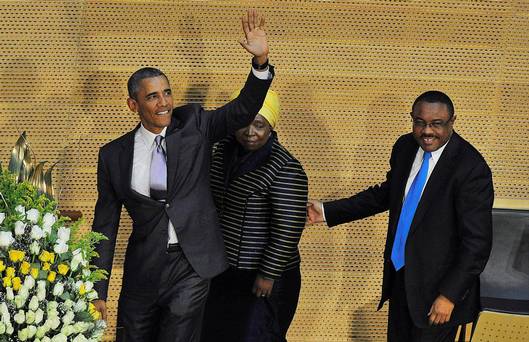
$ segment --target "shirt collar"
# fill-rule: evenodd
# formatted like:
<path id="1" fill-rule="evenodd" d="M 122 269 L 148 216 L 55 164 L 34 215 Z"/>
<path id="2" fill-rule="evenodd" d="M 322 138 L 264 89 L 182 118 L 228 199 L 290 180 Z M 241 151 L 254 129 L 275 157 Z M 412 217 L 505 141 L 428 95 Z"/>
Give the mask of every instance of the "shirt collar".
<path id="1" fill-rule="evenodd" d="M 438 149 L 434 151 L 431 152 L 432 160 L 434 163 L 435 164 L 437 163 L 447 145 L 450 140 L 450 138 L 445 144 Z M 424 154 L 424 150 L 420 147 L 419 148 L 419 157 L 421 161 L 422 159 Z"/>
<path id="2" fill-rule="evenodd" d="M 147 147 L 153 146 L 156 136 L 160 135 L 165 138 L 167 127 L 164 127 L 162 131 L 158 134 L 155 134 L 146 129 L 143 125 L 144 124 L 141 124 L 138 130 L 138 132 L 141 137 L 144 141 Z"/>

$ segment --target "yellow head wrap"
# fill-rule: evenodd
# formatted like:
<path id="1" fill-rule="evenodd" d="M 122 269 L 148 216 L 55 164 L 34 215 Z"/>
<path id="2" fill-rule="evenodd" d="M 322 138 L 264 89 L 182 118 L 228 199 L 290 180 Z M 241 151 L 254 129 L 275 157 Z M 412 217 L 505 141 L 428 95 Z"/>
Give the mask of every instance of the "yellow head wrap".
<path id="1" fill-rule="evenodd" d="M 268 90 L 267 94 L 264 101 L 262 108 L 257 112 L 264 117 L 268 122 L 272 128 L 275 128 L 280 116 L 280 104 L 278 94 L 272 90 Z M 239 94 L 241 90 L 237 90 L 231 95 L 230 100 L 235 99 Z"/>

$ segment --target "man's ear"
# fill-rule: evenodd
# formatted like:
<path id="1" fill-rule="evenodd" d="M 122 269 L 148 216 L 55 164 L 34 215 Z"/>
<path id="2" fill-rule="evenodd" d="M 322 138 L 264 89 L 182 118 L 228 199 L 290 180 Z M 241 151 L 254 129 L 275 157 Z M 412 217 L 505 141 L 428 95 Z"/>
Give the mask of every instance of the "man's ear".
<path id="1" fill-rule="evenodd" d="M 136 100 L 130 97 L 127 100 L 127 104 L 130 110 L 133 112 L 137 113 L 138 111 L 138 104 Z"/>

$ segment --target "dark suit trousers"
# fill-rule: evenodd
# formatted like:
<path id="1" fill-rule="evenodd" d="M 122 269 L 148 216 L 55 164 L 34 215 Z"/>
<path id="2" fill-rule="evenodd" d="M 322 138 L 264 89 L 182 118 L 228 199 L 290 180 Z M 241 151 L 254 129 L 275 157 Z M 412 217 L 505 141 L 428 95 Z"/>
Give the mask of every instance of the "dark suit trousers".
<path id="1" fill-rule="evenodd" d="M 165 264 L 161 272 L 159 288 L 152 291 L 143 291 L 123 289 L 120 296 L 118 311 L 118 327 L 116 333 L 117 341 L 128 342 L 145 342 L 149 341 L 170 342 L 198 342 L 200 338 L 204 308 L 209 288 L 210 280 L 200 278 L 190 265 L 179 246 L 173 250 L 165 253 Z"/>
<path id="2" fill-rule="evenodd" d="M 281 279 L 275 280 L 271 295 L 267 298 L 257 298 L 251 291 L 258 271 L 230 269 L 212 280 L 211 289 L 206 308 L 203 337 L 202 342 L 286 342 L 286 334 L 295 313 L 298 301 L 301 283 L 301 277 L 299 267 L 283 272 Z"/>
<path id="3" fill-rule="evenodd" d="M 448 327 L 443 325 L 439 326 L 434 326 L 422 329 L 415 326 L 410 316 L 407 301 L 407 295 L 405 290 L 404 275 L 404 268 L 395 273 L 394 272 L 392 291 L 389 303 L 388 336 L 388 342 L 454 342 L 458 326 L 452 326 Z"/>

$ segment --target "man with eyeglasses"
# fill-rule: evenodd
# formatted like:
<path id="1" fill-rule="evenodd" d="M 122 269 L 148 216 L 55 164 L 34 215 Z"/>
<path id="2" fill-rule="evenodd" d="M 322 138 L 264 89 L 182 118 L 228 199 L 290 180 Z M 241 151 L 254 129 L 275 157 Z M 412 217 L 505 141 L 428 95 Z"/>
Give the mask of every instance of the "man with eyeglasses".
<path id="1" fill-rule="evenodd" d="M 389 299 L 388 342 L 454 342 L 458 326 L 475 320 L 480 309 L 479 275 L 483 270 L 490 254 L 492 242 L 492 220 L 493 188 L 491 171 L 483 157 L 476 149 L 453 130 L 455 118 L 453 103 L 447 95 L 438 91 L 428 91 L 418 96 L 412 107 L 412 133 L 401 136 L 393 147 L 390 160 L 390 168 L 385 181 L 351 197 L 323 203 L 315 200 L 308 201 L 307 210 L 309 223 L 325 222 L 330 227 L 366 217 L 389 210 L 389 222 L 384 257 L 384 268 L 382 294 L 378 309 Z"/>

